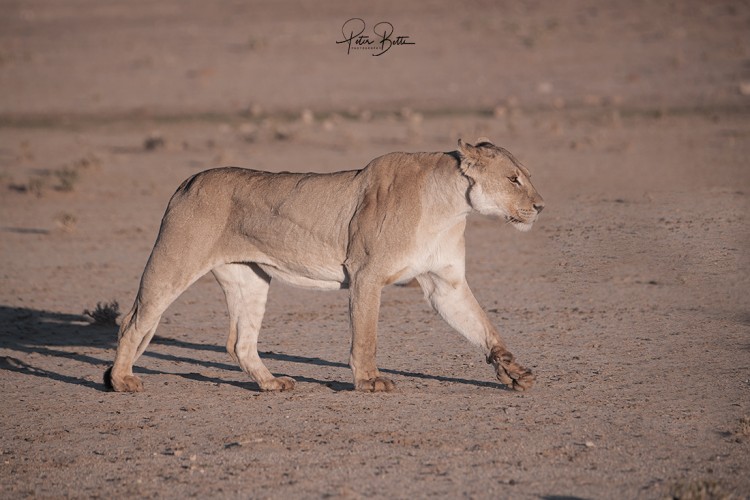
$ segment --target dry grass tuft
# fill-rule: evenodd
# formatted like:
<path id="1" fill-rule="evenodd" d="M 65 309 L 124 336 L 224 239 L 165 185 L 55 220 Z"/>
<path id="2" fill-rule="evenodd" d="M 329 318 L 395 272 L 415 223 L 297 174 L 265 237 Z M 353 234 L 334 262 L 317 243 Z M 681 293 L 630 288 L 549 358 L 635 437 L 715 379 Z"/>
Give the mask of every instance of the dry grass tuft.
<path id="1" fill-rule="evenodd" d="M 93 311 L 85 310 L 84 309 L 83 314 L 90 317 L 95 325 L 108 326 L 117 326 L 116 320 L 120 315 L 119 304 L 116 300 L 109 303 L 98 302 L 94 310 Z"/>
<path id="2" fill-rule="evenodd" d="M 739 419 L 738 428 L 736 433 L 742 436 L 750 436 L 750 416 L 745 416 Z"/>
<path id="3" fill-rule="evenodd" d="M 75 185 L 79 178 L 79 171 L 75 168 L 66 166 L 54 171 L 53 173 L 59 182 L 55 187 L 56 190 L 66 192 L 73 191 Z"/>
<path id="4" fill-rule="evenodd" d="M 55 218 L 56 223 L 63 231 L 70 232 L 74 231 L 78 222 L 76 217 L 72 214 L 67 212 L 59 212 Z"/>
<path id="5" fill-rule="evenodd" d="M 734 497 L 731 494 L 726 492 L 717 482 L 709 480 L 695 480 L 687 482 L 675 484 L 666 498 L 670 500 L 728 500 Z"/>

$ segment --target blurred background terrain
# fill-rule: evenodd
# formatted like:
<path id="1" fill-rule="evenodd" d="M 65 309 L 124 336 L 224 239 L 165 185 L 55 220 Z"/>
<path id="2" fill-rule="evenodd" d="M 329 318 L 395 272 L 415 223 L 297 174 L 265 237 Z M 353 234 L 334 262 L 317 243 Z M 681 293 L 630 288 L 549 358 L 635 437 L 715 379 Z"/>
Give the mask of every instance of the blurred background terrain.
<path id="1" fill-rule="evenodd" d="M 4 402 L 0 417 L 0 490 L 2 497 L 44 496 L 417 497 L 432 495 L 504 498 L 707 498 L 746 497 L 750 491 L 750 357 L 749 258 L 750 8 L 747 2 L 468 1 L 382 2 L 76 2 L 0 1 L 0 391 Z M 523 395 L 503 390 L 478 352 L 436 317 L 414 287 L 385 289 L 380 324 L 379 365 L 400 387 L 394 395 L 367 395 L 351 392 L 346 292 L 320 293 L 273 284 L 259 347 L 271 370 L 298 379 L 294 393 L 262 394 L 222 351 L 228 322 L 221 292 L 210 276 L 200 280 L 167 311 L 153 344 L 137 365 L 148 391 L 134 396 L 102 392 L 101 374 L 114 357 L 116 326 L 96 324 L 83 311 L 112 300 L 128 311 L 168 199 L 184 177 L 221 164 L 277 171 L 330 171 L 361 168 L 378 155 L 393 151 L 451 151 L 459 137 L 471 142 L 482 135 L 509 149 L 528 167 L 548 206 L 532 232 L 521 234 L 494 220 L 472 217 L 467 231 L 468 280 L 518 359 L 538 372 L 538 386 Z M 378 51 L 346 47 L 343 25 L 358 17 L 371 41 L 381 21 L 410 43 Z"/>

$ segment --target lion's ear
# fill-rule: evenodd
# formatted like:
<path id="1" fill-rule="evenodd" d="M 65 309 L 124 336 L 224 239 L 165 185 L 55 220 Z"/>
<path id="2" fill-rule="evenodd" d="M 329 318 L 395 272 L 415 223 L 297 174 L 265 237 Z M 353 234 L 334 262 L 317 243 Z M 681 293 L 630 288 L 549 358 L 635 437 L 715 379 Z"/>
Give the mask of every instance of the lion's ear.
<path id="1" fill-rule="evenodd" d="M 482 136 L 483 137 L 479 137 L 476 141 L 476 144 L 481 144 L 485 143 L 490 144 L 494 146 L 494 144 L 491 140 L 486 137 Z"/>
<path id="2" fill-rule="evenodd" d="M 471 169 L 476 168 L 479 164 L 481 159 L 481 155 L 478 148 L 459 139 L 458 142 L 458 149 L 457 151 L 460 158 L 460 170 L 466 175 Z"/>

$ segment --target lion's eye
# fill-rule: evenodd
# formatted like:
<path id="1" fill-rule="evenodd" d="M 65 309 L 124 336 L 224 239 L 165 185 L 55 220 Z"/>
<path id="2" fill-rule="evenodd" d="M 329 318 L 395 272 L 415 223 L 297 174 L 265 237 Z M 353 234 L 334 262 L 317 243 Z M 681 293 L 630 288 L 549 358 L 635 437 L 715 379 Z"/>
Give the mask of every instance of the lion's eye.
<path id="1" fill-rule="evenodd" d="M 520 186 L 521 184 L 519 180 L 518 176 L 514 175 L 508 178 L 514 184 Z"/>

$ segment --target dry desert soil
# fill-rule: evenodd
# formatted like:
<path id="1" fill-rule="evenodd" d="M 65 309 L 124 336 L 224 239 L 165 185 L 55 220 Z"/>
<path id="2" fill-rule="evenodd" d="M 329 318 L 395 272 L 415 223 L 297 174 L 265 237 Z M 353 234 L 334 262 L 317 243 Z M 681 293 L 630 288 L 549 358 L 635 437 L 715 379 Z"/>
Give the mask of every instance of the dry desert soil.
<path id="1" fill-rule="evenodd" d="M 750 494 L 750 10 L 747 2 L 550 1 L 300 2 L 126 2 L 17 0 L 0 2 L 0 498 L 188 497 L 265 498 L 747 498 Z M 135 367 L 147 390 L 137 394 L 108 393 L 100 380 L 114 357 L 118 327 L 93 323 L 83 311 L 114 300 L 128 311 L 169 197 L 183 179 L 205 168 L 231 164 L 259 169 L 326 172 L 357 168 L 390 151 L 448 151 L 483 135 L 512 151 L 530 170 L 547 206 L 531 233 L 521 233 L 497 220 L 471 216 L 466 233 L 468 282 L 518 359 L 537 373 L 537 385 L 526 393 L 510 392 L 495 380 L 481 353 L 443 323 L 413 286 L 384 289 L 379 327 L 378 366 L 398 384 L 396 393 L 368 394 L 352 391 L 346 291 L 318 292 L 273 283 L 258 348 L 270 369 L 298 380 L 294 392 L 262 393 L 223 351 L 228 320 L 221 290 L 210 275 L 199 280 L 168 309 L 150 347 Z M 345 20 L 360 17 L 371 40 L 378 22 L 388 21 L 402 41 L 378 57 L 368 45 L 340 43 Z"/>

